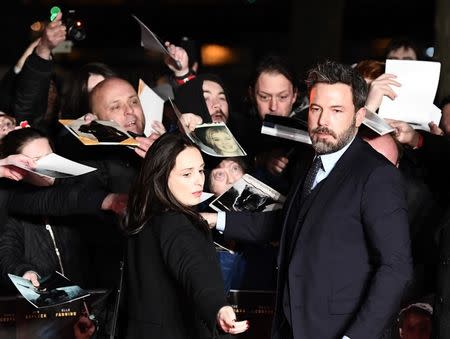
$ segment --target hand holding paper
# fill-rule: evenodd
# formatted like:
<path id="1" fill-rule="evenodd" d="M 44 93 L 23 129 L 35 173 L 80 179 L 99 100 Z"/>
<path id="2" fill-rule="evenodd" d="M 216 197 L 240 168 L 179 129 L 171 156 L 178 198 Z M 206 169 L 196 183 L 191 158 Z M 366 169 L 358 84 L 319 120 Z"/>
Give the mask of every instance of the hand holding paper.
<path id="1" fill-rule="evenodd" d="M 413 148 L 417 146 L 419 138 L 419 133 L 409 124 L 403 121 L 399 121 L 391 120 L 387 119 L 387 120 L 391 126 L 396 129 L 395 130 L 394 137 L 396 138 L 398 142 L 408 145 Z"/>
<path id="2" fill-rule="evenodd" d="M 395 91 L 395 87 L 399 87 L 402 85 L 394 79 L 398 78 L 393 74 L 384 73 L 373 81 L 370 85 L 365 107 L 366 106 L 371 112 L 376 112 L 380 106 L 382 101 L 383 97 L 386 96 L 393 100 L 398 96 Z"/>
<path id="3" fill-rule="evenodd" d="M 179 62 L 180 68 L 174 67 L 172 62 L 166 58 L 165 61 L 166 65 L 172 70 L 177 77 L 186 75 L 189 71 L 189 57 L 186 50 L 167 41 L 165 45 L 171 57 Z"/>
<path id="4" fill-rule="evenodd" d="M 394 101 L 389 96 L 383 96 L 379 111 L 380 117 L 402 121 L 415 124 L 417 128 L 429 130 L 428 124 L 432 121 L 439 125 L 440 115 L 440 110 L 433 103 L 436 93 L 439 80 L 440 66 L 440 62 L 401 60 L 386 60 L 386 73 L 397 75 L 396 81 L 400 82 L 402 87 L 397 87 L 395 91 L 397 95 Z"/>
<path id="5" fill-rule="evenodd" d="M 34 287 L 38 288 L 40 286 L 38 274 L 36 272 L 32 271 L 27 271 L 23 276 L 23 278 L 30 281 Z"/>
<path id="6" fill-rule="evenodd" d="M 23 179 L 26 172 L 22 169 L 32 169 L 36 167 L 36 164 L 34 160 L 24 155 L 20 154 L 12 155 L 0 160 L 0 177 L 2 177 L 17 181 Z"/>
<path id="7" fill-rule="evenodd" d="M 193 132 L 197 126 L 202 124 L 202 122 L 203 122 L 201 117 L 192 113 L 186 113 L 182 114 L 180 119 L 179 122 L 191 132 Z"/>
<path id="8" fill-rule="evenodd" d="M 182 66 L 179 61 L 173 58 L 165 47 L 154 33 L 140 20 L 134 15 L 131 16 L 139 23 L 141 31 L 141 46 L 150 51 L 157 53 L 163 54 L 167 60 L 173 67 L 180 70 Z"/>
<path id="9" fill-rule="evenodd" d="M 35 165 L 31 168 L 27 166 L 20 164 L 15 165 L 29 172 L 35 173 L 41 176 L 52 178 L 62 178 L 76 176 L 88 173 L 97 169 L 95 168 L 81 164 L 60 156 L 54 153 L 50 153 L 36 161 Z"/>

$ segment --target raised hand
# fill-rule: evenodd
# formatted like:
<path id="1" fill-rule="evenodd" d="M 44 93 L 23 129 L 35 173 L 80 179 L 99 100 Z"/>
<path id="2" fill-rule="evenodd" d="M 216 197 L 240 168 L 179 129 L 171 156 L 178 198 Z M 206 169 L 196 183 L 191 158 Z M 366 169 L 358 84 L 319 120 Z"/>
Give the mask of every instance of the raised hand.
<path id="1" fill-rule="evenodd" d="M 392 86 L 400 87 L 402 85 L 397 81 L 395 80 L 396 76 L 392 74 L 384 73 L 377 78 L 371 83 L 365 106 L 371 111 L 374 112 L 380 107 L 382 100 L 383 96 L 387 96 L 393 100 L 398 96 L 393 89 Z"/>

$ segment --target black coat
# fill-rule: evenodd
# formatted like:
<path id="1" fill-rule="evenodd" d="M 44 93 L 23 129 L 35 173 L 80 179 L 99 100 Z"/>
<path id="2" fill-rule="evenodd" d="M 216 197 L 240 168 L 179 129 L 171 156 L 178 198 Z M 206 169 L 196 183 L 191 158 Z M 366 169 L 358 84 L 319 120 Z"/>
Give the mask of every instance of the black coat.
<path id="1" fill-rule="evenodd" d="M 202 339 L 215 337 L 217 333 L 216 324 L 216 316 L 220 308 L 227 304 L 225 296 L 223 283 L 214 247 L 210 237 L 204 234 L 188 220 L 186 216 L 179 213 L 168 212 L 153 218 L 137 235 L 131 236 L 128 242 L 126 272 L 126 277 L 128 308 L 128 323 L 127 338 L 191 339 Z"/>
<path id="2" fill-rule="evenodd" d="M 79 236 L 77 229 L 63 224 L 61 220 L 49 220 L 48 223 L 51 227 L 56 245 L 59 251 L 63 268 L 61 267 L 50 232 L 46 228 L 46 224 L 42 218 L 15 219 L 11 217 L 6 224 L 4 232 L 0 238 L 0 267 L 2 280 L 5 282 L 9 280 L 7 273 L 21 276 L 28 271 L 33 271 L 37 273 L 42 277 L 52 274 L 56 270 L 64 274 L 71 280 L 77 284 L 83 284 L 82 273 L 82 255 Z"/>
<path id="3" fill-rule="evenodd" d="M 227 213 L 225 236 L 230 238 L 263 240 L 271 236 L 274 230 L 281 230 L 277 302 L 272 334 L 275 339 L 296 338 L 310 338 L 333 339 L 346 335 L 351 338 L 378 338 L 393 314 L 398 310 L 403 290 L 412 273 L 412 264 L 404 187 L 399 171 L 361 139 L 357 137 L 340 158 L 326 179 L 320 182 L 303 203 L 297 198 L 301 194 L 302 184 L 308 168 L 305 163 L 304 169 L 298 173 L 298 182 L 293 188 L 284 205 L 283 216 L 281 220 L 272 212 L 264 213 Z"/>

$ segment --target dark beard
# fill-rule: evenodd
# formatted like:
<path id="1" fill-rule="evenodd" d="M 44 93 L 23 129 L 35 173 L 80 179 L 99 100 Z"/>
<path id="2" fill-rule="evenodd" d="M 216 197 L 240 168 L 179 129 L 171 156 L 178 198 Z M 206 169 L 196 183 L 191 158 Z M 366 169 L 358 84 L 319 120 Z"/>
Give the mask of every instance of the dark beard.
<path id="1" fill-rule="evenodd" d="M 345 131 L 338 135 L 333 131 L 325 127 L 320 127 L 313 130 L 311 139 L 312 141 L 312 145 L 317 154 L 328 154 L 333 153 L 338 151 L 348 144 L 352 139 L 356 133 L 356 116 L 354 116 L 352 123 Z M 334 137 L 338 141 L 334 144 L 332 141 L 320 140 L 314 139 L 314 134 L 319 132 L 326 133 Z"/>
<path id="2" fill-rule="evenodd" d="M 220 116 L 222 121 L 222 122 L 226 123 L 227 122 L 227 118 L 225 114 L 224 114 L 222 110 L 218 110 L 220 111 L 217 111 L 212 114 L 210 114 L 211 118 L 211 120 L 213 120 L 213 116 Z"/>

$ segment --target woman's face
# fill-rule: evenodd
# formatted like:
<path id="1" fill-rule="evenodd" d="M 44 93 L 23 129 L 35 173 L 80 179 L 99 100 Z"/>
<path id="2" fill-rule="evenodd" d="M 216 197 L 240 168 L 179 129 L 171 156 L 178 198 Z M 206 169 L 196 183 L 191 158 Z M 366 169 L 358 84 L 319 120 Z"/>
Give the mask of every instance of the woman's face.
<path id="1" fill-rule="evenodd" d="M 204 172 L 204 162 L 200 153 L 195 147 L 188 147 L 178 154 L 175 165 L 169 175 L 168 183 L 168 187 L 171 193 L 179 203 L 185 206 L 194 206 L 200 203 L 201 196 L 203 189 L 205 179 Z"/>
<path id="2" fill-rule="evenodd" d="M 49 143 L 47 138 L 38 138 L 26 143 L 22 148 L 21 154 L 25 155 L 31 158 L 36 161 L 45 156 L 49 154 L 54 153 Z M 54 183 L 54 179 L 52 178 L 40 176 L 34 173 L 28 172 L 24 180 L 29 183 L 38 186 L 49 186 Z"/>
<path id="3" fill-rule="evenodd" d="M 223 155 L 235 155 L 238 150 L 238 148 L 235 141 L 228 133 L 222 131 L 212 132 L 210 142 L 211 140 L 212 145 L 216 150 L 217 152 L 222 154 Z"/>
<path id="4" fill-rule="evenodd" d="M 216 168 L 211 171 L 210 178 L 210 187 L 211 191 L 214 195 L 218 196 L 222 194 L 232 187 L 232 185 L 244 175 L 244 171 L 242 167 L 237 163 L 231 160 L 223 160 Z"/>

